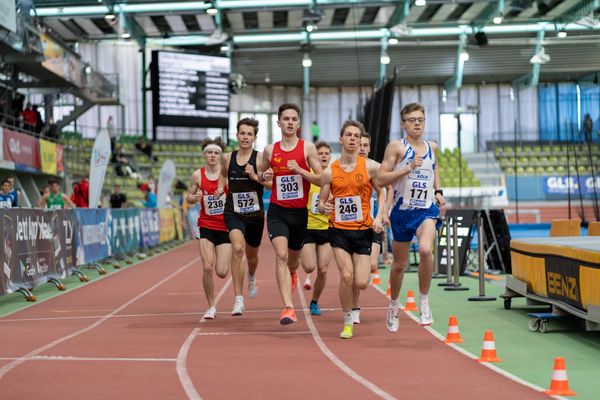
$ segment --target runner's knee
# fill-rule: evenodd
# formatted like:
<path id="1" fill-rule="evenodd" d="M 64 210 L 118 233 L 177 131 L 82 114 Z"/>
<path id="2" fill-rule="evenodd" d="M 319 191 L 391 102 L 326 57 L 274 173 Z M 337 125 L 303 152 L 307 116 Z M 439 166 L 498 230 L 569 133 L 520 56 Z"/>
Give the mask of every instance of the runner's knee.
<path id="1" fill-rule="evenodd" d="M 421 258 L 430 257 L 432 256 L 432 250 L 433 252 L 432 245 L 428 244 L 419 244 L 419 254 Z"/>
<path id="2" fill-rule="evenodd" d="M 244 251 L 244 246 L 240 243 L 232 243 L 232 247 L 231 245 L 232 251 L 232 256 L 238 258 L 239 258 L 243 257 Z"/>
<path id="3" fill-rule="evenodd" d="M 352 271 L 342 271 L 340 275 L 340 279 L 342 284 L 347 285 L 352 285 L 353 283 L 354 278 L 353 273 Z"/>

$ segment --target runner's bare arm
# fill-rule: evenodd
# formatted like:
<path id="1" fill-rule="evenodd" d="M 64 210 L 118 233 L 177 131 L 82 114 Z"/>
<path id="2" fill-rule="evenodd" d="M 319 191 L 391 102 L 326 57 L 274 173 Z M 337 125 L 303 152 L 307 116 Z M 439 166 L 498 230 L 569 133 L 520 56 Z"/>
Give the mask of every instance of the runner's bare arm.
<path id="1" fill-rule="evenodd" d="M 304 168 L 299 167 L 298 163 L 294 160 L 288 162 L 288 168 L 293 172 L 301 175 L 301 176 L 312 184 L 319 186 L 321 181 L 322 168 L 319 162 L 318 158 L 318 154 L 314 143 L 304 142 L 304 151 L 306 156 L 306 160 L 309 167 L 313 172 L 308 171 L 303 169 Z"/>
<path id="2" fill-rule="evenodd" d="M 258 152 L 257 157 L 257 173 L 249 174 L 250 178 L 254 180 L 269 189 L 272 189 L 273 183 L 273 179 L 272 172 L 269 168 L 265 169 L 263 167 L 263 152 Z M 248 165 L 245 167 L 248 168 Z"/>
<path id="3" fill-rule="evenodd" d="M 378 175 L 378 184 L 382 186 L 391 185 L 411 171 L 411 167 L 407 166 L 403 168 L 393 171 L 394 167 L 397 162 L 402 159 L 406 151 L 404 146 L 400 141 L 396 140 L 388 144 L 385 151 L 384 156 Z"/>
<path id="4" fill-rule="evenodd" d="M 334 207 L 330 198 L 331 190 L 332 171 L 328 166 L 321 174 L 321 178 L 320 185 L 321 188 L 319 196 L 319 202 L 317 206 L 319 213 L 327 215 L 333 213 Z M 322 199 L 328 199 L 327 201 L 323 201 Z"/>
<path id="5" fill-rule="evenodd" d="M 225 153 L 221 159 L 221 167 L 219 176 L 218 181 L 218 187 L 217 192 L 218 192 L 222 193 L 227 185 L 227 173 L 232 153 Z"/>
<path id="6" fill-rule="evenodd" d="M 440 189 L 439 180 L 439 165 L 436 164 L 434 170 L 434 190 L 436 190 Z M 438 192 L 435 196 L 436 201 L 439 206 L 445 206 L 446 202 L 442 194 Z M 437 149 L 438 148 L 437 143 L 430 141 L 429 142 L 430 146 L 433 152 L 435 153 Z"/>
<path id="7" fill-rule="evenodd" d="M 62 197 L 63 201 L 67 207 L 68 208 L 75 208 L 75 204 L 73 202 L 70 198 L 70 197 L 64 194 L 62 194 Z"/>
<path id="8" fill-rule="evenodd" d="M 200 170 L 198 170 L 193 173 L 191 177 L 189 191 L 187 195 L 187 199 L 188 204 L 196 204 L 201 199 L 201 195 L 199 193 L 200 189 Z"/>
<path id="9" fill-rule="evenodd" d="M 261 162 L 259 163 L 258 170 L 258 175 L 263 181 L 266 180 L 263 173 L 269 169 L 270 169 L 271 165 L 270 166 L 270 161 L 273 148 L 273 145 L 267 145 L 264 149 L 262 155 Z"/>
<path id="10" fill-rule="evenodd" d="M 377 182 L 377 178 L 378 172 L 380 168 L 380 164 L 374 160 L 368 159 L 367 162 L 367 167 L 368 173 L 371 179 L 371 182 L 377 194 L 377 201 L 379 205 L 377 214 L 374 221 L 373 228 L 377 233 L 381 232 L 384 222 L 385 208 L 386 188 L 384 187 L 382 188 Z"/>

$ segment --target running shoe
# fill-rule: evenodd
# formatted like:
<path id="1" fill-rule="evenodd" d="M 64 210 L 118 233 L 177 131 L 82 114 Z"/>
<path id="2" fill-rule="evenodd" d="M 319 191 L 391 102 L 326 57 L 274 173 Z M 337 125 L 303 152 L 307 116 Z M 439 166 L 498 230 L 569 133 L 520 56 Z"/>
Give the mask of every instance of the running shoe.
<path id="1" fill-rule="evenodd" d="M 360 308 L 353 308 L 351 312 L 352 316 L 353 324 L 359 324 L 361 323 L 360 318 Z"/>
<path id="2" fill-rule="evenodd" d="M 344 327 L 342 331 L 339 336 L 340 338 L 345 339 L 351 339 L 353 336 L 353 325 L 344 325 Z"/>
<path id="3" fill-rule="evenodd" d="M 390 304 L 388 307 L 388 309 L 386 321 L 386 326 L 389 331 L 393 333 L 398 331 L 399 327 L 398 311 L 398 307 L 395 307 Z"/>
<path id="4" fill-rule="evenodd" d="M 312 300 L 309 307 L 310 309 L 310 314 L 314 316 L 319 316 L 321 315 L 321 311 L 319 306 L 317 302 L 313 301 Z"/>
<path id="5" fill-rule="evenodd" d="M 292 274 L 291 272 L 292 284 L 292 291 L 296 290 L 298 283 L 298 276 L 296 271 L 295 270 Z"/>
<path id="6" fill-rule="evenodd" d="M 234 316 L 240 316 L 243 314 L 244 310 L 244 304 L 243 299 L 236 299 L 235 301 L 231 315 Z"/>
<path id="7" fill-rule="evenodd" d="M 202 318 L 202 320 L 211 320 L 216 318 L 216 308 L 214 307 L 210 307 L 205 313 Z"/>
<path id="8" fill-rule="evenodd" d="M 306 290 L 310 290 L 312 289 L 312 285 L 311 281 L 310 276 L 307 276 L 307 277 L 304 283 L 303 288 Z"/>
<path id="9" fill-rule="evenodd" d="M 258 286 L 257 286 L 255 281 L 249 281 L 248 286 L 248 290 L 249 298 L 253 298 L 257 296 L 258 290 Z"/>
<path id="10" fill-rule="evenodd" d="M 294 309 L 290 308 L 285 308 L 280 315 L 280 324 L 283 325 L 287 325 L 298 321 Z"/>
<path id="11" fill-rule="evenodd" d="M 421 299 L 420 304 L 420 324 L 423 326 L 430 326 L 434 322 L 432 314 L 428 301 L 422 301 Z"/>

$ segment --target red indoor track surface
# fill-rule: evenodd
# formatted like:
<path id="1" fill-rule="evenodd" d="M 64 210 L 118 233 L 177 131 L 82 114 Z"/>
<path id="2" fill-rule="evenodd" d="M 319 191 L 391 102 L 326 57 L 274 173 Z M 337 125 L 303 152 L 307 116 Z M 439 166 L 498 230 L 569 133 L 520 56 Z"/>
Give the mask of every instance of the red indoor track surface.
<path id="1" fill-rule="evenodd" d="M 342 327 L 342 315 L 339 309 L 337 268 L 332 260 L 327 286 L 320 302 L 324 315 L 312 318 L 316 329 L 311 332 L 296 292 L 294 299 L 299 322 L 288 326 L 280 326 L 278 319 L 282 304 L 275 282 L 274 253 L 266 238 L 261 247 L 258 275 L 259 295 L 254 299 L 246 298 L 246 311 L 242 317 L 232 317 L 233 290 L 229 280 L 216 279 L 215 293 L 222 294 L 217 319 L 200 323 L 200 319 L 207 306 L 202 290 L 201 266 L 196 245 L 190 244 L 139 264 L 73 291 L 0 319 L 0 399 L 45 398 L 76 399 L 200 399 L 308 399 L 334 398 L 357 399 L 375 398 L 466 399 L 548 398 L 542 394 L 502 376 L 444 344 L 402 313 L 398 334 L 390 334 L 384 327 L 387 299 L 371 287 L 361 295 L 362 325 L 356 326 L 354 340 L 341 340 L 337 336 Z M 314 333 L 324 341 L 320 348 L 317 344 Z M 307 304 L 312 292 L 303 291 Z"/>

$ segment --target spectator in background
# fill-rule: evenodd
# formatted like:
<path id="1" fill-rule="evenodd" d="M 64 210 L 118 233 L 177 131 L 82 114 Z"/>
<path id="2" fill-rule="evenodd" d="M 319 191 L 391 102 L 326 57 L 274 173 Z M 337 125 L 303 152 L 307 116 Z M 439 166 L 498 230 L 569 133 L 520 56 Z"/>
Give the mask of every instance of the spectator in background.
<path id="1" fill-rule="evenodd" d="M 31 131 L 35 131 L 35 129 L 37 121 L 37 116 L 30 103 L 27 103 L 25 110 L 23 110 L 22 114 L 23 120 L 23 124 L 24 124 L 23 128 Z"/>
<path id="2" fill-rule="evenodd" d="M 0 195 L 0 208 L 12 208 L 13 206 L 13 198 L 10 193 L 11 187 L 11 183 L 6 179 L 2 181 Z"/>
<path id="3" fill-rule="evenodd" d="M 13 124 L 13 125 L 18 126 L 19 126 L 19 121 L 22 115 L 24 105 L 25 97 L 24 95 L 20 93 L 16 93 L 12 101 L 11 102 L 11 106 L 14 119 Z"/>
<path id="4" fill-rule="evenodd" d="M 47 121 L 42 130 L 41 134 L 47 138 L 53 140 L 58 140 L 58 128 L 54 121 L 52 117 L 49 117 Z"/>
<path id="5" fill-rule="evenodd" d="M 311 126 L 311 131 L 313 142 L 313 143 L 317 143 L 319 141 L 320 137 L 320 128 L 317 122 L 318 121 L 313 121 L 312 125 Z"/>
<path id="6" fill-rule="evenodd" d="M 148 185 L 150 189 L 153 193 L 156 193 L 157 191 L 156 182 L 151 174 L 150 176 L 149 174 L 148 181 Z"/>
<path id="7" fill-rule="evenodd" d="M 124 145 L 120 145 L 114 153 L 113 161 L 115 162 L 115 171 L 117 175 L 122 176 L 130 176 L 134 171 L 129 162 L 129 159 L 125 155 Z"/>
<path id="8" fill-rule="evenodd" d="M 39 134 L 42 130 L 44 126 L 44 122 L 40 113 L 37 105 L 33 105 L 32 108 L 36 116 L 35 132 Z"/>
<path id="9" fill-rule="evenodd" d="M 117 136 L 113 119 L 112 115 L 108 118 L 106 127 L 110 138 L 111 144 L 111 152 L 115 153 L 116 147 Z"/>
<path id="10" fill-rule="evenodd" d="M 127 198 L 126 194 L 120 192 L 120 185 L 116 184 L 115 184 L 113 189 L 113 193 L 111 194 L 110 199 L 111 208 L 126 208 L 128 207 L 127 202 Z"/>
<path id="11" fill-rule="evenodd" d="M 60 192 L 60 182 L 56 179 L 50 179 L 48 183 L 50 190 L 48 194 L 41 197 L 38 203 L 38 207 L 43 208 L 55 209 L 74 208 L 75 204 L 71 200 L 66 194 Z"/>
<path id="12" fill-rule="evenodd" d="M 15 188 L 15 179 L 12 175 L 5 178 L 9 181 L 10 185 L 10 195 L 12 196 L 13 200 L 13 206 L 11 207 L 17 207 L 19 206 L 20 198 L 21 194 L 19 190 Z"/>
<path id="13" fill-rule="evenodd" d="M 140 190 L 145 194 L 144 199 L 146 200 L 141 203 L 147 208 L 156 208 L 157 206 L 157 198 L 155 193 L 151 191 L 149 186 L 146 182 L 140 186 Z"/>
<path id="14" fill-rule="evenodd" d="M 49 195 L 50 191 L 48 184 L 40 189 L 40 196 L 42 197 L 48 195 Z"/>
<path id="15" fill-rule="evenodd" d="M 85 177 L 79 182 L 73 182 L 73 192 L 71 196 L 71 199 L 75 206 L 79 208 L 89 208 L 89 181 L 87 177 Z"/>
<path id="16" fill-rule="evenodd" d="M 135 145 L 136 148 L 141 152 L 145 154 L 154 161 L 157 161 L 156 157 L 152 157 L 152 144 L 148 143 L 144 137 L 140 136 L 137 141 Z"/>

